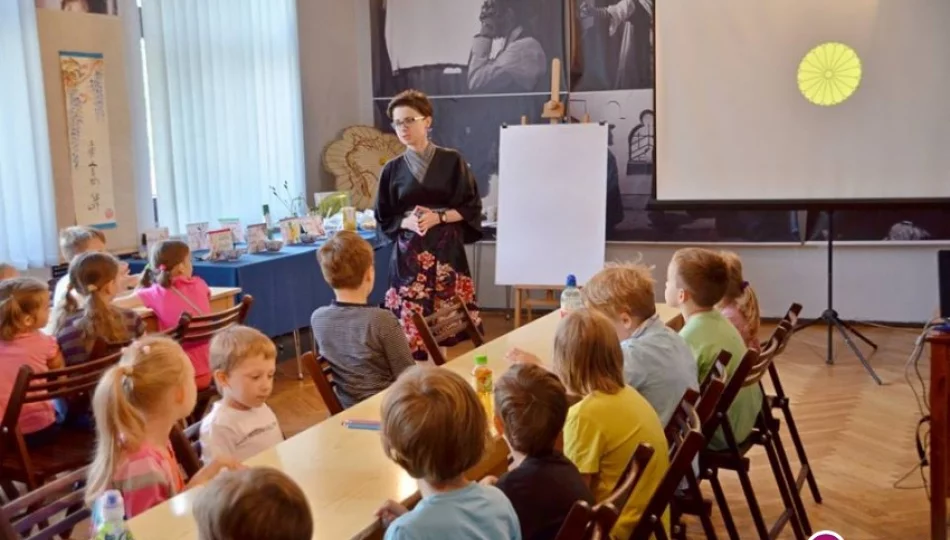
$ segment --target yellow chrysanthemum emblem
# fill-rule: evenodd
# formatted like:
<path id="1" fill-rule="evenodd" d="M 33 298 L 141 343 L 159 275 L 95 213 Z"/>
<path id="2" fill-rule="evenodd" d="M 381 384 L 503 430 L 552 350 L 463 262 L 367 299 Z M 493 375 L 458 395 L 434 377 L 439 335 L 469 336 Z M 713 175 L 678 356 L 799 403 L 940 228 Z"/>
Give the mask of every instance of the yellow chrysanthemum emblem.
<path id="1" fill-rule="evenodd" d="M 806 54 L 799 65 L 797 79 L 799 88 L 802 94 L 808 101 L 821 106 L 830 106 L 837 105 L 848 99 L 857 89 L 861 81 L 862 71 L 861 61 L 854 49 L 842 43 L 832 42 L 817 46 Z"/>

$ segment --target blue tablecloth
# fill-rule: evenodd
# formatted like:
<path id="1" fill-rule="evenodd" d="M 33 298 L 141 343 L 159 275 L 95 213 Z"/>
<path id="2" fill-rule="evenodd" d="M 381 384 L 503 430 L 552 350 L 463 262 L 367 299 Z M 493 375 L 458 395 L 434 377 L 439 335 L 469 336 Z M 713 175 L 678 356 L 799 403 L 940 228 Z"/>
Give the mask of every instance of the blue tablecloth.
<path id="1" fill-rule="evenodd" d="M 283 335 L 308 326 L 312 312 L 318 307 L 329 304 L 334 297 L 332 290 L 323 278 L 316 257 L 316 251 L 322 243 L 306 246 L 286 246 L 278 253 L 245 254 L 239 260 L 231 262 L 216 262 L 194 261 L 194 274 L 201 277 L 212 287 L 240 287 L 242 292 L 253 295 L 254 301 L 246 323 L 272 337 Z M 375 245 L 375 267 L 376 281 L 370 299 L 371 304 L 381 304 L 388 284 L 388 272 L 392 244 Z M 145 261 L 129 261 L 130 270 L 135 274 L 143 270 Z M 375 243 L 375 234 L 363 232 L 362 236 Z"/>

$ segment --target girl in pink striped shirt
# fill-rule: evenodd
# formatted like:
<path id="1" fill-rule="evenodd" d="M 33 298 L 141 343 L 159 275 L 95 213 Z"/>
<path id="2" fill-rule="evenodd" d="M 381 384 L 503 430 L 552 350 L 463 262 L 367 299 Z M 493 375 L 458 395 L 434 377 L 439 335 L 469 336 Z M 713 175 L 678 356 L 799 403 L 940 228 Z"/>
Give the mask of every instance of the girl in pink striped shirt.
<path id="1" fill-rule="evenodd" d="M 174 425 L 189 414 L 194 407 L 197 393 L 194 381 L 194 369 L 180 345 L 167 337 L 147 336 L 135 342 L 126 349 L 119 363 L 105 372 L 94 393 L 93 404 L 97 434 L 96 454 L 87 476 L 86 499 L 90 504 L 107 489 L 116 489 L 123 493 L 127 518 L 131 518 L 189 488 L 210 480 L 223 468 L 237 468 L 237 464 L 227 460 L 218 460 L 207 465 L 186 484 L 170 444 L 169 435 Z"/>
<path id="2" fill-rule="evenodd" d="M 182 314 L 187 313 L 193 316 L 211 315 L 210 289 L 204 280 L 194 275 L 190 249 L 186 243 L 178 240 L 166 240 L 155 245 L 150 253 L 149 265 L 143 273 L 142 282 L 143 288 L 138 290 L 137 294 L 142 303 L 155 313 L 161 331 L 177 325 Z M 199 390 L 207 389 L 211 383 L 212 376 L 209 364 L 209 341 L 186 345 L 185 350 L 194 367 L 196 384 Z"/>

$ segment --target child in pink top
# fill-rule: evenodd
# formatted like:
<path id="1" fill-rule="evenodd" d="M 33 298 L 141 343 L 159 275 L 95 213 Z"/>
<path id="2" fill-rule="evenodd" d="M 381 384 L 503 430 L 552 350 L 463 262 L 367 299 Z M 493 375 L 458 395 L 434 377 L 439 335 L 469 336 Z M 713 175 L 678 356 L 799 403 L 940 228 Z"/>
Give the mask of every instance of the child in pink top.
<path id="1" fill-rule="evenodd" d="M 18 277 L 0 282 L 0 411 L 6 410 L 18 372 L 23 365 L 29 366 L 35 372 L 42 372 L 63 367 L 63 359 L 55 339 L 39 331 L 47 324 L 50 312 L 49 303 L 50 298 L 48 286 L 41 281 L 33 278 Z M 52 401 L 23 404 L 17 426 L 30 446 L 39 446 L 56 427 L 57 419 L 56 410 Z"/>
<path id="2" fill-rule="evenodd" d="M 194 368 L 179 344 L 164 336 L 145 336 L 126 348 L 119 363 L 105 372 L 97 385 L 93 398 L 93 409 L 97 434 L 97 446 L 94 460 L 89 469 L 86 490 L 86 501 L 91 503 L 109 488 L 123 492 L 127 519 L 133 517 L 189 488 L 209 480 L 223 468 L 239 468 L 236 463 L 222 459 L 214 461 L 199 471 L 186 484 L 170 445 L 169 432 L 194 409 L 197 391 L 194 380 Z"/>
<path id="3" fill-rule="evenodd" d="M 155 245 L 150 255 L 149 265 L 143 274 L 142 281 L 143 288 L 137 291 L 137 295 L 144 305 L 154 311 L 161 331 L 177 325 L 182 314 L 187 313 L 193 316 L 211 315 L 210 288 L 200 277 L 194 276 L 190 249 L 185 242 L 174 240 L 166 240 Z M 212 377 L 209 365 L 209 341 L 186 345 L 185 349 L 194 367 L 196 384 L 199 390 L 208 388 L 211 383 Z"/>
<path id="4" fill-rule="evenodd" d="M 730 321 L 742 337 L 746 347 L 760 353 L 760 346 L 758 335 L 760 324 L 760 313 L 756 294 L 748 282 L 744 280 L 741 260 L 734 252 L 722 251 L 720 255 L 726 263 L 728 276 L 727 287 L 723 298 L 717 306 L 721 314 Z"/>

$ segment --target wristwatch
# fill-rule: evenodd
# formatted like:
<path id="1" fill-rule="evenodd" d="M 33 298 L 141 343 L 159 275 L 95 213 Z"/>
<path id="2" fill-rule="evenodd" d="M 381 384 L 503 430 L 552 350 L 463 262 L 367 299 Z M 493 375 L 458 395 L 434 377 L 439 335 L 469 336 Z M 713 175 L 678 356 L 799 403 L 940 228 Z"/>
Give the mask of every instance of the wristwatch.
<path id="1" fill-rule="evenodd" d="M 445 211 L 442 211 L 438 212 L 440 223 L 441 224 L 447 223 L 446 222 L 446 215 Z"/>

